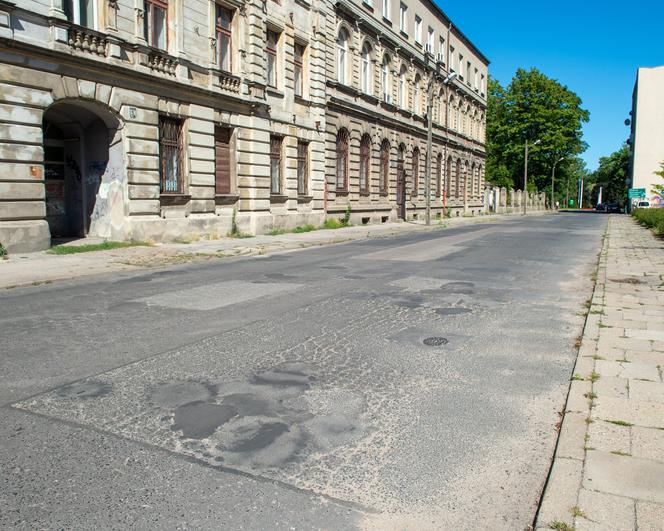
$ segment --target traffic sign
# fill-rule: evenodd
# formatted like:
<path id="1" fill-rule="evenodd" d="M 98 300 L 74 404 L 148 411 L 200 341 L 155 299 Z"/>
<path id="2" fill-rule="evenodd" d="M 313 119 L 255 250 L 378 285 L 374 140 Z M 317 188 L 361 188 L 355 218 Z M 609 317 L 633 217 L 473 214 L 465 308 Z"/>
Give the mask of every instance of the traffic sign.
<path id="1" fill-rule="evenodd" d="M 645 198 L 646 196 L 646 189 L 644 188 L 632 188 L 628 190 L 628 198 Z"/>

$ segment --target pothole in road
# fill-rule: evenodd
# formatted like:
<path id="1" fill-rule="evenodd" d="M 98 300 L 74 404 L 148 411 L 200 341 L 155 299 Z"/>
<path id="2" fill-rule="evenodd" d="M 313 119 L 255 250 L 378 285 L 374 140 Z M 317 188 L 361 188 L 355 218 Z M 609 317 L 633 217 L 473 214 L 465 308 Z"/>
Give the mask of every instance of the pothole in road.
<path id="1" fill-rule="evenodd" d="M 424 339 L 423 341 L 424 345 L 436 347 L 437 346 L 443 346 L 447 344 L 448 344 L 449 340 L 444 337 L 437 336 L 433 337 L 429 337 Z"/>
<path id="2" fill-rule="evenodd" d="M 87 381 L 73 383 L 59 388 L 56 392 L 57 395 L 64 398 L 93 398 L 103 396 L 109 394 L 112 389 L 112 385 L 109 383 L 98 381 L 91 380 Z"/>
<path id="3" fill-rule="evenodd" d="M 440 315 L 444 315 L 448 316 L 455 315 L 460 315 L 470 313 L 473 311 L 469 308 L 459 307 L 449 307 L 447 308 L 440 308 L 436 309 L 436 313 Z"/>

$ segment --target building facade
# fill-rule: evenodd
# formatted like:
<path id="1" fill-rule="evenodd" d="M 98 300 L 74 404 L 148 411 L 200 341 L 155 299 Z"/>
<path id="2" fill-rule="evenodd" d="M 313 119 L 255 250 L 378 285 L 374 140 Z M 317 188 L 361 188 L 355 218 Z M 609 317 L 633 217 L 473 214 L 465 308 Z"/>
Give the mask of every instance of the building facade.
<path id="1" fill-rule="evenodd" d="M 433 78 L 434 101 L 432 205 L 437 213 L 445 206 L 470 214 L 480 211 L 484 161 L 483 144 L 487 61 L 432 3 L 412 2 L 405 29 L 398 32 L 399 10 L 388 1 L 389 16 L 374 5 L 324 0 L 24 0 L 0 2 L 0 242 L 16 252 L 47 248 L 52 238 L 90 236 L 111 239 L 161 240 L 223 236 L 234 227 L 249 234 L 321 222 L 349 211 L 355 223 L 420 216 L 424 203 L 427 82 Z M 454 68 L 459 77 L 447 86 L 439 80 Z"/>
<path id="2" fill-rule="evenodd" d="M 664 92 L 664 66 L 653 68 L 638 68 L 637 78 L 634 90 L 631 117 L 631 134 L 630 138 L 631 158 L 630 170 L 631 188 L 645 189 L 645 199 L 649 201 L 652 206 L 664 207 L 661 197 L 653 192 L 652 186 L 656 184 L 664 184 L 661 178 L 654 173 L 661 170 L 664 159 L 664 100 L 662 96 Z"/>

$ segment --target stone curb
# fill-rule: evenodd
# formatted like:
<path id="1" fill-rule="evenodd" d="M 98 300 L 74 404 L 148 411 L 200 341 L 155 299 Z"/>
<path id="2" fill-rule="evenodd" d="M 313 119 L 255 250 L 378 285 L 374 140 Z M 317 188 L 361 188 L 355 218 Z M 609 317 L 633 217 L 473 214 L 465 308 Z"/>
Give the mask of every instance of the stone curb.
<path id="1" fill-rule="evenodd" d="M 660 341 L 664 311 L 664 302 L 657 278 L 664 280 L 664 250 L 646 229 L 640 228 L 629 218 L 609 218 L 598 262 L 595 285 L 591 298 L 553 462 L 536 518 L 535 529 L 591 530 L 614 529 L 627 530 L 664 529 L 664 434 L 659 431 L 664 429 L 664 381 L 659 363 L 664 360 L 664 344 Z M 628 350 L 642 344 L 642 350 Z M 612 237 L 618 242 L 612 246 Z M 614 314 L 623 316 L 621 321 Z"/>

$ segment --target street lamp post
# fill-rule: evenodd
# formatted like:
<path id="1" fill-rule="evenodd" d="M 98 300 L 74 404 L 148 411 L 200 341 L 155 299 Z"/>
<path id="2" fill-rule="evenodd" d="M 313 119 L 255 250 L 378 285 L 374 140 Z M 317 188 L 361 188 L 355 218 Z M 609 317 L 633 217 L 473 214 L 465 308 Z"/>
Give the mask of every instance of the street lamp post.
<path id="1" fill-rule="evenodd" d="M 526 215 L 527 211 L 527 187 L 528 171 L 528 167 L 529 147 L 527 139 L 525 145 L 525 152 L 524 175 L 524 194 L 525 194 L 523 214 Z M 541 140 L 538 140 L 533 143 L 533 146 L 539 145 L 541 142 Z"/>
<path id="2" fill-rule="evenodd" d="M 560 158 L 554 162 L 552 170 L 551 187 L 551 205 L 552 211 L 554 208 L 554 188 L 555 172 L 557 164 L 563 161 L 565 157 Z"/>
<path id="3" fill-rule="evenodd" d="M 425 179 L 426 183 L 426 225 L 431 225 L 431 179 L 432 157 L 432 128 L 433 122 L 432 118 L 433 110 L 434 83 L 439 71 L 440 63 L 436 62 L 435 72 L 432 70 L 428 88 L 427 101 L 427 122 L 428 126 L 427 137 L 426 175 Z M 443 81 L 443 85 L 448 85 L 451 81 L 457 77 L 457 73 L 450 73 Z"/>

